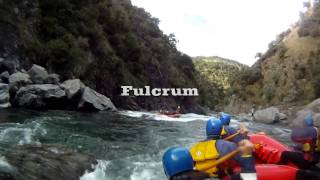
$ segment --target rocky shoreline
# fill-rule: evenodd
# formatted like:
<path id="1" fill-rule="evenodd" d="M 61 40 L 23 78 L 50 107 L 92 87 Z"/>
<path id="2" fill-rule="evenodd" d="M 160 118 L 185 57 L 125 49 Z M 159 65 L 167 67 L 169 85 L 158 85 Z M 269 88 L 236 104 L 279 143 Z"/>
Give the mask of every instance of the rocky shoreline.
<path id="1" fill-rule="evenodd" d="M 35 64 L 27 71 L 23 69 L 18 70 L 13 62 L 0 61 L 0 108 L 18 107 L 38 110 L 45 109 L 71 110 L 88 111 L 115 111 L 116 108 L 109 98 L 84 85 L 79 79 L 73 79 L 60 82 L 59 74 L 49 74 L 45 68 Z"/>
<path id="2" fill-rule="evenodd" d="M 278 124 L 288 125 L 291 127 L 299 127 L 303 126 L 302 122 L 305 117 L 310 114 L 313 116 L 314 122 L 316 126 L 320 126 L 320 98 L 304 106 L 293 105 L 289 106 L 289 105 L 284 106 L 282 105 L 265 107 L 261 106 L 257 107 L 253 109 L 253 105 L 248 103 L 239 102 L 230 104 L 224 108 L 224 111 L 234 115 L 241 121 L 253 121 L 266 124 L 275 124 L 280 123 Z M 254 111 L 253 117 L 252 115 L 252 111 Z"/>
<path id="3" fill-rule="evenodd" d="M 32 144 L 28 145 L 21 145 L 17 146 L 11 150 L 5 155 L 5 159 L 2 159 L 0 165 L 0 180 L 37 180 L 41 179 L 52 180 L 77 180 L 87 172 L 90 172 L 94 170 L 94 166 L 97 162 L 96 158 L 92 155 L 80 153 L 74 151 L 64 147 L 56 145 L 43 145 Z"/>

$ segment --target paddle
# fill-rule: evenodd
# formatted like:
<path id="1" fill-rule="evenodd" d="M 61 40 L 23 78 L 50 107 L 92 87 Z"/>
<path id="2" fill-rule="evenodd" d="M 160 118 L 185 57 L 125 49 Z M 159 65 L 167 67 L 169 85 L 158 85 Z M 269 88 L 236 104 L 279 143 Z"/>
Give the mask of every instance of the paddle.
<path id="1" fill-rule="evenodd" d="M 240 132 L 238 132 L 236 133 L 231 135 L 223 139 L 226 141 L 232 140 L 234 138 L 239 135 L 240 135 Z"/>
<path id="2" fill-rule="evenodd" d="M 212 166 L 209 168 L 215 167 L 223 163 L 236 155 L 241 151 L 238 149 L 235 150 L 229 153 L 217 160 L 213 163 L 209 166 Z"/>

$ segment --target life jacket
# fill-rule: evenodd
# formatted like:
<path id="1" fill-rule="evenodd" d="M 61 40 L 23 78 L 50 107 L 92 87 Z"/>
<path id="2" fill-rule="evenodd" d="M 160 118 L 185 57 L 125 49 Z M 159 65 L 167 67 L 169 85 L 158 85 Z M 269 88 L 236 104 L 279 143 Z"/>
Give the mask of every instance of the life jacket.
<path id="1" fill-rule="evenodd" d="M 216 167 L 212 167 L 212 163 L 214 163 L 219 157 L 219 153 L 216 147 L 216 140 L 209 140 L 207 141 L 202 141 L 195 144 L 190 150 L 190 152 L 194 161 L 195 161 L 195 169 L 201 171 L 206 172 L 211 177 L 218 177 L 217 172 L 218 174 L 219 169 Z"/>
<path id="2" fill-rule="evenodd" d="M 312 152 L 312 151 L 316 152 L 320 152 L 320 130 L 318 128 L 314 127 L 316 130 L 316 141 L 315 143 L 312 139 L 308 140 L 311 142 L 307 142 L 302 145 L 302 148 L 304 152 Z"/>

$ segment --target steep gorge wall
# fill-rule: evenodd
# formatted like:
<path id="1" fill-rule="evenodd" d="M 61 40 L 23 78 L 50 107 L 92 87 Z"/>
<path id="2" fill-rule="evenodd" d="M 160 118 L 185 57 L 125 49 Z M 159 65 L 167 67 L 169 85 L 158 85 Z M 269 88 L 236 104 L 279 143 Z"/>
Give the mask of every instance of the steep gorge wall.
<path id="1" fill-rule="evenodd" d="M 118 108 L 143 109 L 175 108 L 179 104 L 184 109 L 194 111 L 198 107 L 197 98 L 183 97 L 173 97 L 159 98 L 147 97 L 143 98 L 129 97 L 120 97 L 121 85 L 129 85 L 140 87 L 147 85 L 154 87 L 187 87 L 198 88 L 199 86 L 195 78 L 197 73 L 190 57 L 178 51 L 175 45 L 176 41 L 173 35 L 168 36 L 162 33 L 158 26 L 159 21 L 141 8 L 134 7 L 129 0 L 7 0 L 0 0 L 0 60 L 5 61 L 12 66 L 16 66 L 15 70 L 29 69 L 32 64 L 38 64 L 47 68 L 49 72 L 59 73 L 63 79 L 78 78 L 99 92 L 111 98 Z"/>

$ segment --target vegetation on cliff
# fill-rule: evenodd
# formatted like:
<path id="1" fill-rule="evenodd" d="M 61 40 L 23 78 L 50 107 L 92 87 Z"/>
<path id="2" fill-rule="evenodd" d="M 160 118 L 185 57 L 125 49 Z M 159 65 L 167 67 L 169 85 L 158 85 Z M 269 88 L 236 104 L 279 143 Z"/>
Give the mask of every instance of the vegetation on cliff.
<path id="1" fill-rule="evenodd" d="M 189 106 L 195 105 L 195 99 L 185 98 L 161 98 L 156 99 L 148 98 L 120 97 L 121 85 L 129 85 L 139 87 L 146 85 L 153 87 L 199 87 L 195 79 L 197 75 L 190 57 L 176 50 L 174 35 L 165 35 L 158 27 L 159 20 L 153 17 L 143 9 L 133 6 L 129 0 L 37 0 L 33 1 L 29 0 L 22 1 L 16 0 L 2 0 L 0 11 L 0 58 L 20 62 L 25 69 L 29 68 L 33 63 L 46 67 L 49 71 L 60 74 L 63 79 L 74 78 L 79 78 L 96 90 L 110 97 L 116 105 L 125 108 L 138 108 L 155 109 L 164 106 L 175 106 L 179 104 Z"/>
<path id="2" fill-rule="evenodd" d="M 239 74 L 243 74 L 247 73 L 250 69 L 249 67 L 245 65 L 232 60 L 227 59 L 215 56 L 210 57 L 194 57 L 193 60 L 196 69 L 199 73 L 197 77 L 200 87 L 202 91 L 201 103 L 209 107 L 214 107 L 216 104 L 223 105 L 228 102 L 228 98 L 231 93 L 235 93 L 233 87 L 238 78 Z"/>
<path id="3" fill-rule="evenodd" d="M 315 99 L 320 97 L 320 24 L 319 20 L 320 16 L 320 5 L 318 1 L 315 1 L 314 4 L 306 3 L 304 5 L 308 10 L 300 15 L 300 20 L 290 29 L 280 34 L 277 39 L 269 44 L 269 48 L 267 52 L 263 54 L 257 54 L 260 58 L 251 69 L 251 76 L 255 78 L 254 82 L 245 84 L 241 83 L 234 86 L 237 92 L 244 92 L 239 94 L 235 93 L 243 100 L 264 105 L 269 104 L 305 104 Z M 247 78 L 241 77 L 239 79 L 245 79 Z"/>

